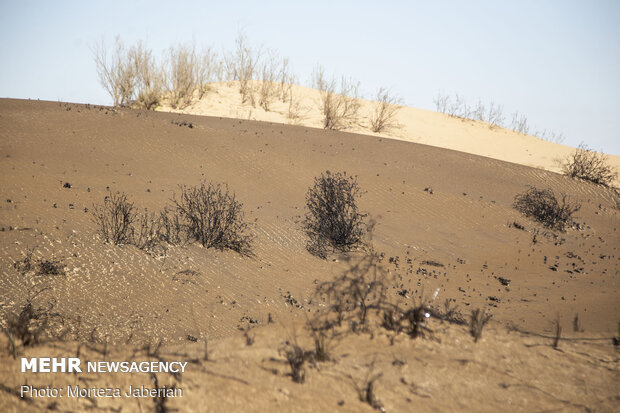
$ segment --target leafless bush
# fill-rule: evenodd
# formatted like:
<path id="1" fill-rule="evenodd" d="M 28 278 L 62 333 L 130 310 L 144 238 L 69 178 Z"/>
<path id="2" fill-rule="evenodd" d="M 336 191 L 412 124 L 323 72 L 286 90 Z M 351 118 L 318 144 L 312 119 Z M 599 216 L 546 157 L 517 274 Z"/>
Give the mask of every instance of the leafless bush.
<path id="1" fill-rule="evenodd" d="M 553 131 L 549 131 L 545 129 L 545 130 L 541 131 L 537 130 L 533 135 L 543 140 L 555 143 L 562 143 L 565 139 L 563 134 L 561 133 L 557 133 Z"/>
<path id="2" fill-rule="evenodd" d="M 359 400 L 362 402 L 367 403 L 374 409 L 382 411 L 385 411 L 382 403 L 376 396 L 374 388 L 374 384 L 378 379 L 382 377 L 383 373 L 380 372 L 373 375 L 375 361 L 373 360 L 369 366 L 367 373 L 363 380 L 359 384 L 351 375 L 347 375 L 353 383 L 358 394 Z"/>
<path id="3" fill-rule="evenodd" d="M 278 85 L 276 82 L 278 74 L 278 63 L 273 53 L 270 53 L 264 57 L 260 65 L 259 73 L 260 75 L 260 81 L 258 87 L 259 104 L 265 111 L 269 111 L 272 100 L 277 97 L 278 93 L 277 89 Z"/>
<path id="4" fill-rule="evenodd" d="M 474 338 L 474 342 L 476 342 L 480 339 L 484 326 L 487 324 L 491 317 L 491 315 L 486 314 L 484 310 L 476 309 L 472 311 L 470 322 L 470 333 Z"/>
<path id="5" fill-rule="evenodd" d="M 229 193 L 227 185 L 201 183 L 201 185 L 192 187 L 182 186 L 179 199 L 173 199 L 184 228 L 190 238 L 200 242 L 203 246 L 208 248 L 213 247 L 219 249 L 230 249 L 241 254 L 250 254 L 252 237 L 248 234 L 249 226 L 244 220 L 243 205 L 237 201 L 234 193 Z"/>
<path id="6" fill-rule="evenodd" d="M 370 254 L 351 264 L 350 268 L 341 275 L 333 280 L 318 285 L 316 291 L 316 299 L 326 304 L 326 311 L 319 317 L 323 326 L 338 326 L 345 322 L 355 331 L 359 329 L 366 329 L 369 316 L 371 311 L 380 314 L 385 307 L 388 288 L 388 273 L 379 263 L 379 257 L 374 254 Z"/>
<path id="7" fill-rule="evenodd" d="M 380 88 L 377 93 L 376 100 L 370 120 L 372 132 L 379 133 L 399 126 L 398 125 L 395 118 L 397 113 L 401 108 L 401 100 L 397 97 L 393 95 L 386 89 Z"/>
<path id="8" fill-rule="evenodd" d="M 445 299 L 443 307 L 436 305 L 431 305 L 429 309 L 430 314 L 434 317 L 442 321 L 446 321 L 450 323 L 461 325 L 465 325 L 466 321 L 458 309 L 458 305 L 452 303 L 455 301 L 452 299 Z"/>
<path id="9" fill-rule="evenodd" d="M 360 213 L 356 202 L 362 194 L 356 179 L 341 172 L 333 174 L 328 171 L 315 178 L 314 187 L 309 189 L 306 195 L 306 205 L 308 210 L 303 224 L 308 240 L 307 249 L 314 255 L 325 258 L 330 249 L 336 251 L 348 251 L 363 245 L 363 237 L 366 231 L 367 227 L 364 221 L 366 214 Z"/>
<path id="10" fill-rule="evenodd" d="M 452 117 L 482 121 L 488 123 L 490 128 L 503 127 L 505 119 L 502 106 L 491 102 L 488 107 L 479 100 L 475 108 L 471 108 L 462 96 L 455 93 L 454 100 L 449 95 L 439 92 L 434 102 L 437 111 L 448 115 Z"/>
<path id="11" fill-rule="evenodd" d="M 154 58 L 151 50 L 147 49 L 142 42 L 139 42 L 129 50 L 128 57 L 134 65 L 135 81 L 135 100 L 138 106 L 148 110 L 154 109 L 160 103 L 163 93 L 164 79 L 164 75 Z"/>
<path id="12" fill-rule="evenodd" d="M 519 133 L 526 135 L 529 133 L 529 126 L 527 122 L 527 117 L 526 119 L 525 115 L 518 113 L 520 112 L 517 112 L 513 113 L 512 118 L 511 129 Z"/>
<path id="13" fill-rule="evenodd" d="M 340 88 L 338 92 L 336 87 L 337 83 L 335 79 L 328 80 L 325 75 L 323 68 L 319 66 L 313 72 L 313 87 L 319 90 L 321 95 L 321 101 L 320 105 L 323 115 L 323 128 L 331 130 L 341 130 L 351 126 L 358 122 L 358 117 L 359 109 L 361 105 L 359 99 L 359 83 L 356 83 L 349 79 L 342 77 L 340 83 Z"/>
<path id="14" fill-rule="evenodd" d="M 606 155 L 588 148 L 583 142 L 564 162 L 562 166 L 564 174 L 572 178 L 577 178 L 589 181 L 599 185 L 608 186 L 612 185 L 617 176 L 617 172 L 609 163 Z"/>
<path id="15" fill-rule="evenodd" d="M 126 194 L 115 194 L 111 192 L 105 197 L 103 206 L 94 205 L 93 209 L 94 221 L 97 224 L 99 231 L 105 242 L 110 242 L 116 245 L 133 243 L 133 225 L 137 214 L 133 203 L 129 201 Z"/>
<path id="16" fill-rule="evenodd" d="M 12 345 L 12 351 L 15 356 L 18 343 L 19 341 L 23 347 L 35 346 L 44 340 L 55 337 L 62 337 L 63 334 L 59 331 L 59 326 L 65 323 L 60 314 L 53 312 L 55 302 L 49 302 L 47 307 L 35 307 L 30 297 L 18 312 L 9 312 L 6 316 L 6 325 L 4 331 Z"/>
<path id="17" fill-rule="evenodd" d="M 554 328 L 555 332 L 553 343 L 553 348 L 556 349 L 558 348 L 561 338 L 562 330 L 560 316 L 558 315 L 556 319 L 553 324 L 554 324 Z"/>
<path id="18" fill-rule="evenodd" d="M 132 60 L 122 41 L 117 37 L 115 41 L 115 47 L 110 56 L 103 39 L 93 47 L 94 58 L 100 83 L 113 99 L 114 106 L 122 106 L 130 104 L 132 100 L 136 86 L 136 74 L 134 62 Z"/>
<path id="19" fill-rule="evenodd" d="M 204 49 L 202 53 L 196 57 L 196 62 L 197 66 L 196 71 L 196 85 L 199 93 L 197 98 L 201 99 L 203 98 L 208 89 L 208 84 L 215 81 L 220 81 L 222 78 L 223 62 L 219 60 L 216 52 L 210 47 Z"/>
<path id="20" fill-rule="evenodd" d="M 548 228 L 560 231 L 564 231 L 566 226 L 571 223 L 573 214 L 579 210 L 581 205 L 577 203 L 573 204 L 568 201 L 566 195 L 562 195 L 561 202 L 556 198 L 554 193 L 550 188 L 539 190 L 534 187 L 530 187 L 525 193 L 516 195 L 513 207 L 526 216 L 532 218 L 541 223 Z"/>
<path id="21" fill-rule="evenodd" d="M 20 274 L 24 275 L 35 269 L 35 263 L 33 259 L 34 248 L 27 248 L 26 252 L 24 253 L 24 257 L 20 260 L 14 262 L 13 266 Z"/>
<path id="22" fill-rule="evenodd" d="M 320 315 L 312 319 L 308 318 L 307 321 L 306 326 L 309 331 L 314 342 L 314 346 L 315 348 L 313 356 L 316 361 L 328 361 L 330 358 L 331 349 L 334 341 L 340 337 L 340 335 L 336 329 L 335 326 L 331 320 L 325 319 Z"/>
<path id="23" fill-rule="evenodd" d="M 183 241 L 182 236 L 182 226 L 179 214 L 174 211 L 170 211 L 168 208 L 164 208 L 160 213 L 159 220 L 158 237 L 163 241 L 171 245 L 175 245 L 179 244 Z"/>
<path id="24" fill-rule="evenodd" d="M 199 64 L 194 44 L 192 46 L 180 44 L 169 49 L 167 79 L 172 107 L 183 107 L 190 104 L 194 93 L 198 86 L 197 79 L 198 76 Z"/>
<path id="25" fill-rule="evenodd" d="M 295 340 L 289 340 L 280 348 L 279 352 L 284 354 L 291 370 L 291 376 L 294 382 L 301 384 L 305 382 L 305 367 L 304 365 L 309 355 L 298 345 L 296 338 Z"/>
<path id="26" fill-rule="evenodd" d="M 136 227 L 132 229 L 132 242 L 139 248 L 144 250 L 153 252 L 158 249 L 162 248 L 162 238 L 160 234 L 162 233 L 162 222 L 157 215 L 145 211 L 136 215 Z"/>
<path id="27" fill-rule="evenodd" d="M 491 102 L 487 111 L 486 118 L 482 120 L 487 122 L 491 128 L 498 127 L 496 126 L 503 127 L 505 118 L 503 114 L 503 109 L 501 105 L 498 105 L 493 102 Z"/>
<path id="28" fill-rule="evenodd" d="M 292 95 L 292 87 L 294 83 L 294 76 L 291 72 L 288 58 L 283 58 L 281 62 L 278 74 L 279 82 L 279 97 L 282 102 L 286 102 Z"/>
<path id="29" fill-rule="evenodd" d="M 242 97 L 242 103 L 248 103 L 255 104 L 255 100 L 252 85 L 252 80 L 254 79 L 260 58 L 260 51 L 252 49 L 247 40 L 246 36 L 240 32 L 235 41 L 235 48 L 234 52 L 226 55 L 224 61 L 229 78 L 239 82 L 239 91 Z"/>

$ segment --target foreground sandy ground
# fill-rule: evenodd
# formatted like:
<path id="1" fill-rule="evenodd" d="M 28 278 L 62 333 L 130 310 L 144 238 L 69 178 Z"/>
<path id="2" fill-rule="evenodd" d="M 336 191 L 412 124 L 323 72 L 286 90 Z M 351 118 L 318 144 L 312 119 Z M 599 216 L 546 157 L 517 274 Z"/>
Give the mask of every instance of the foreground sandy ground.
<path id="1" fill-rule="evenodd" d="M 167 402 L 180 411 L 362 411 L 372 406 L 360 401 L 356 389 L 371 370 L 382 375 L 376 382 L 376 396 L 387 411 L 436 410 L 614 410 L 619 404 L 618 350 L 612 344 L 620 318 L 617 196 L 612 190 L 573 180 L 552 172 L 481 156 L 377 136 L 365 136 L 269 122 L 116 109 L 63 103 L 0 100 L 0 165 L 2 192 L 0 215 L 0 300 L 3 324 L 8 314 L 21 311 L 27 299 L 62 316 L 67 332 L 65 339 L 19 350 L 20 355 L 76 355 L 78 344 L 83 358 L 121 360 L 145 357 L 161 342 L 158 357 L 189 360 L 188 372 L 180 377 L 159 376 L 159 380 L 186 389 L 183 398 Z M 449 299 L 467 319 L 473 308 L 484 308 L 494 316 L 476 344 L 465 327 L 430 318 L 427 335 L 413 340 L 403 333 L 396 337 L 375 325 L 369 332 L 346 335 L 334 345 L 332 361 L 308 363 L 306 384 L 293 383 L 280 348 L 297 335 L 304 348 L 311 349 L 304 326 L 306 314 L 321 308 L 312 298 L 317 284 L 346 272 L 348 263 L 335 256 L 323 261 L 307 253 L 301 228 L 307 188 L 326 169 L 355 175 L 364 193 L 359 205 L 377 221 L 371 242 L 389 273 L 398 280 L 392 295 L 409 303 L 438 291 L 437 303 Z M 195 245 L 172 246 L 156 255 L 132 247 L 104 244 L 92 219 L 92 210 L 111 191 L 124 191 L 139 208 L 157 211 L 170 204 L 180 184 L 196 185 L 203 181 L 226 182 L 242 202 L 255 235 L 253 257 L 205 249 Z M 0 402 L 8 411 L 58 409 L 72 412 L 90 407 L 128 411 L 152 411 L 153 400 L 21 399 L 15 393 L 23 383 L 104 385 L 153 384 L 149 376 L 22 375 L 8 350 L 2 352 Z M 577 227 L 562 233 L 549 232 L 511 208 L 515 196 L 530 185 L 550 188 L 582 204 Z M 66 266 L 65 276 L 22 274 L 13 265 L 32 249 L 34 259 L 58 259 Z M 559 318 L 564 332 L 558 349 L 552 349 L 553 322 Z M 254 341 L 249 347 L 238 329 L 251 327 Z M 204 341 L 209 340 L 210 361 L 204 361 Z"/>

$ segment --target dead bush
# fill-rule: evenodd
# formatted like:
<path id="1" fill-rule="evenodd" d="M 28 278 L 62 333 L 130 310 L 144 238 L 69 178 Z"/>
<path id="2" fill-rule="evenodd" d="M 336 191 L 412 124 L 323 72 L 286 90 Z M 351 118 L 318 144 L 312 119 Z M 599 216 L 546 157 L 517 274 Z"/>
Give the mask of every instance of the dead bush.
<path id="1" fill-rule="evenodd" d="M 345 321 L 353 331 L 366 330 L 371 311 L 379 315 L 385 307 L 389 281 L 387 270 L 380 265 L 379 257 L 374 254 L 370 254 L 351 264 L 349 269 L 340 276 L 331 281 L 325 282 L 318 285 L 315 294 L 316 299 L 327 307 L 323 313 L 316 317 L 321 320 L 319 325 L 329 328 L 333 326 L 339 326 Z"/>
<path id="2" fill-rule="evenodd" d="M 373 360 L 370 364 L 364 378 L 359 382 L 353 378 L 350 374 L 346 374 L 352 382 L 358 394 L 359 400 L 362 402 L 367 403 L 374 409 L 384 412 L 385 410 L 382 403 L 375 394 L 374 385 L 377 380 L 384 375 L 380 372 L 373 375 L 375 360 Z"/>
<path id="3" fill-rule="evenodd" d="M 137 215 L 135 228 L 132 228 L 132 243 L 139 248 L 148 252 L 155 253 L 159 252 L 162 256 L 165 252 L 163 232 L 163 223 L 161 217 L 156 215 L 145 210 L 145 211 Z"/>
<path id="4" fill-rule="evenodd" d="M 127 195 L 123 193 L 120 194 L 111 192 L 105 197 L 103 206 L 93 206 L 94 222 L 97 224 L 99 231 L 105 242 L 110 242 L 115 245 L 128 244 L 133 241 L 133 225 L 136 218 L 136 210 L 133 203 L 128 200 Z"/>
<path id="5" fill-rule="evenodd" d="M 367 228 L 365 221 L 366 214 L 360 212 L 357 205 L 357 201 L 362 194 L 356 179 L 351 176 L 347 177 L 346 173 L 333 173 L 328 171 L 315 178 L 314 186 L 309 189 L 306 195 L 307 212 L 303 223 L 303 227 L 308 237 L 307 249 L 312 254 L 325 259 L 329 250 L 344 252 L 363 246 L 363 238 Z"/>
<path id="6" fill-rule="evenodd" d="M 229 249 L 245 255 L 250 254 L 252 237 L 249 233 L 249 227 L 244 219 L 243 204 L 237 201 L 234 193 L 230 193 L 227 185 L 208 183 L 203 183 L 199 186 L 190 187 L 186 186 L 180 186 L 180 194 L 179 199 L 173 199 L 183 227 L 189 238 L 199 242 L 206 248 Z"/>
<path id="7" fill-rule="evenodd" d="M 27 248 L 22 259 L 14 262 L 13 266 L 17 271 L 23 275 L 35 269 L 35 263 L 33 259 L 34 248 Z"/>
<path id="8" fill-rule="evenodd" d="M 278 89 L 277 91 L 278 84 L 276 83 L 278 72 L 278 63 L 274 54 L 272 52 L 266 56 L 261 63 L 259 71 L 260 77 L 260 81 L 258 87 L 259 104 L 265 111 L 269 111 L 272 100 L 278 96 Z"/>
<path id="9" fill-rule="evenodd" d="M 337 91 L 335 78 L 328 80 L 325 75 L 323 68 L 320 66 L 313 71 L 313 86 L 320 91 L 321 97 L 320 105 L 323 115 L 323 128 L 331 130 L 342 130 L 352 126 L 358 122 L 360 105 L 359 94 L 359 83 L 355 83 L 351 80 L 344 77 L 341 78 L 340 89 Z"/>
<path id="10" fill-rule="evenodd" d="M 222 73 L 223 65 L 221 60 L 218 60 L 218 55 L 211 47 L 207 47 L 197 58 L 197 76 L 196 81 L 199 94 L 197 98 L 202 99 L 208 89 L 208 84 L 222 79 Z"/>
<path id="11" fill-rule="evenodd" d="M 291 72 L 289 65 L 289 59 L 284 57 L 281 61 L 280 66 L 278 73 L 279 85 L 279 97 L 282 102 L 286 102 L 292 94 L 292 89 L 294 82 L 294 76 Z"/>
<path id="12" fill-rule="evenodd" d="M 120 106 L 129 105 L 133 98 L 136 85 L 136 72 L 134 63 L 131 58 L 122 41 L 117 37 L 115 41 L 115 47 L 110 56 L 103 40 L 96 44 L 92 50 L 100 83 L 113 99 L 114 106 Z"/>
<path id="13" fill-rule="evenodd" d="M 171 245 L 177 245 L 183 242 L 182 235 L 182 223 L 179 214 L 166 208 L 164 208 L 160 213 L 159 219 L 158 234 L 159 239 Z"/>
<path id="14" fill-rule="evenodd" d="M 540 190 L 534 187 L 530 187 L 525 193 L 516 195 L 513 207 L 526 216 L 534 219 L 548 228 L 560 231 L 564 231 L 567 225 L 572 223 L 572 215 L 580 209 L 580 204 L 568 202 L 566 195 L 562 195 L 561 201 L 558 201 L 553 191 L 549 188 Z"/>
<path id="15" fill-rule="evenodd" d="M 52 258 L 53 259 L 40 259 L 38 263 L 38 270 L 37 275 L 66 275 L 65 268 L 66 266 L 61 260 Z"/>
<path id="16" fill-rule="evenodd" d="M 230 79 L 239 82 L 239 92 L 242 97 L 242 103 L 248 103 L 255 104 L 255 100 L 252 85 L 252 80 L 254 79 L 260 59 L 260 50 L 255 50 L 250 46 L 244 33 L 240 32 L 235 41 L 235 48 L 234 52 L 225 56 L 224 63 Z"/>
<path id="17" fill-rule="evenodd" d="M 472 311 L 470 322 L 470 333 L 474 338 L 474 342 L 477 342 L 480 338 L 482 333 L 483 327 L 487 324 L 492 315 L 486 314 L 484 310 L 476 309 Z"/>
<path id="18" fill-rule="evenodd" d="M 377 93 L 372 114 L 370 118 L 371 130 L 376 133 L 383 132 L 398 127 L 398 123 L 396 121 L 396 114 L 401 108 L 401 100 L 397 97 L 393 95 L 386 89 L 380 88 Z"/>
<path id="19" fill-rule="evenodd" d="M 199 64 L 195 50 L 195 46 L 183 45 L 181 44 L 173 47 L 169 51 L 167 78 L 168 88 L 172 107 L 184 107 L 190 104 L 192 100 L 194 91 L 198 88 L 197 80 Z"/>
<path id="20" fill-rule="evenodd" d="M 33 298 L 29 298 L 23 306 L 18 311 L 8 312 L 6 315 L 6 325 L 4 331 L 8 338 L 12 347 L 11 351 L 15 356 L 18 343 L 25 347 L 34 346 L 48 339 L 56 337 L 62 337 L 66 332 L 61 331 L 64 321 L 60 314 L 53 312 L 55 305 L 55 301 L 50 301 L 46 307 L 35 307 L 33 303 Z"/>
<path id="21" fill-rule="evenodd" d="M 562 166 L 564 174 L 572 178 L 577 178 L 592 182 L 599 185 L 608 186 L 612 185 L 617 176 L 617 172 L 609 163 L 606 155 L 588 148 L 583 142 L 564 162 Z"/>
<path id="22" fill-rule="evenodd" d="M 300 384 L 305 382 L 305 367 L 304 365 L 309 355 L 300 347 L 295 339 L 286 341 L 279 351 L 281 355 L 283 352 L 291 370 L 291 376 L 293 381 Z"/>
<path id="23" fill-rule="evenodd" d="M 128 58 L 131 60 L 134 66 L 135 80 L 135 103 L 140 107 L 148 110 L 152 110 L 160 103 L 163 93 L 164 79 L 162 71 L 153 57 L 151 50 L 147 49 L 142 42 L 139 42 L 129 50 Z"/>
<path id="24" fill-rule="evenodd" d="M 329 320 L 323 319 L 320 315 L 312 319 L 308 318 L 307 321 L 306 326 L 310 333 L 313 340 L 315 349 L 313 356 L 316 361 L 326 361 L 330 360 L 330 355 L 332 346 L 335 340 L 337 340 L 340 336 L 336 329 L 334 324 Z"/>

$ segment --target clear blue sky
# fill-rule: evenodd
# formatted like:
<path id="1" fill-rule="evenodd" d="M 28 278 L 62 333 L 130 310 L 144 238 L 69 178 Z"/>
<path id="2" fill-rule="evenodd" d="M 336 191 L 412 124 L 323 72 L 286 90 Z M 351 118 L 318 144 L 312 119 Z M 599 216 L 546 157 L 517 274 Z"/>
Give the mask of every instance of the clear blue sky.
<path id="1" fill-rule="evenodd" d="M 307 83 L 312 68 L 319 62 L 330 73 L 347 75 L 361 82 L 362 90 L 367 96 L 380 86 L 390 87 L 410 106 L 434 109 L 433 100 L 439 91 L 462 94 L 468 101 L 499 102 L 507 113 L 517 110 L 525 114 L 534 128 L 555 130 L 566 135 L 565 143 L 574 146 L 583 141 L 593 148 L 620 155 L 620 1 L 546 1 L 542 0 L 498 1 L 315 1 L 302 3 L 294 1 L 258 1 L 236 2 L 214 1 L 14 1 L 0 0 L 0 97 L 26 98 L 110 104 L 111 100 L 98 82 L 90 46 L 103 37 L 110 45 L 117 34 L 128 44 L 143 39 L 156 54 L 177 43 L 195 40 L 197 44 L 230 49 L 239 30 L 243 30 L 252 44 L 274 49 L 291 60 L 295 72 L 303 83 Z"/>

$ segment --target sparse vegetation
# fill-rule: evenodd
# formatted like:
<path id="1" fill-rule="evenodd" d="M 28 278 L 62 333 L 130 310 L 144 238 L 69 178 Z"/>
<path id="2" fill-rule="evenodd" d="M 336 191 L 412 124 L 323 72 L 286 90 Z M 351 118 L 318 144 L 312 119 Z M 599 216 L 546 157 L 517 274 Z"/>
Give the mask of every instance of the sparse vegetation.
<path id="1" fill-rule="evenodd" d="M 115 42 L 115 47 L 110 56 L 103 40 L 94 46 L 93 51 L 95 62 L 100 83 L 113 99 L 114 106 L 121 106 L 128 105 L 132 100 L 136 84 L 136 79 L 135 66 L 132 61 L 130 53 L 126 49 L 119 36 Z"/>
<path id="2" fill-rule="evenodd" d="M 606 156 L 602 153 L 592 150 L 582 143 L 563 163 L 562 168 L 564 174 L 572 178 L 582 179 L 593 183 L 605 186 L 611 186 L 618 175 L 617 171 L 609 164 Z"/>
<path id="3" fill-rule="evenodd" d="M 304 383 L 306 374 L 304 365 L 307 359 L 308 355 L 299 345 L 296 339 L 292 340 L 288 340 L 280 349 L 280 353 L 283 353 L 290 367 L 292 380 L 297 383 Z"/>
<path id="4" fill-rule="evenodd" d="M 239 82 L 239 92 L 242 97 L 242 103 L 250 103 L 254 106 L 255 100 L 252 82 L 256 74 L 260 57 L 260 52 L 251 48 L 244 33 L 240 32 L 235 41 L 235 49 L 233 53 L 226 54 L 224 62 L 228 73 L 228 77 L 233 80 Z"/>
<path id="5" fill-rule="evenodd" d="M 486 314 L 485 310 L 476 309 L 472 311 L 470 321 L 470 333 L 474 339 L 474 342 L 477 342 L 481 337 L 482 331 L 485 325 L 487 324 L 492 315 Z"/>
<path id="6" fill-rule="evenodd" d="M 135 205 L 129 201 L 127 195 L 123 193 L 117 194 L 111 192 L 105 197 L 103 206 L 99 206 L 95 205 L 93 208 L 94 220 L 104 241 L 117 245 L 133 243 L 133 225 L 137 215 Z"/>
<path id="7" fill-rule="evenodd" d="M 330 250 L 344 252 L 363 246 L 364 242 L 363 238 L 367 228 L 365 221 L 366 214 L 361 213 L 356 203 L 362 194 L 356 179 L 351 176 L 347 177 L 346 173 L 333 173 L 327 171 L 315 179 L 314 186 L 309 189 L 306 195 L 306 205 L 308 210 L 303 225 L 305 231 L 308 238 L 307 249 L 314 255 L 325 259 Z"/>
<path id="8" fill-rule="evenodd" d="M 370 311 L 380 312 L 383 308 L 388 288 L 386 280 L 387 275 L 384 269 L 380 267 L 378 258 L 375 254 L 370 254 L 352 264 L 348 270 L 334 280 L 320 284 L 317 288 L 316 293 L 319 300 L 327 305 L 329 310 L 327 316 L 329 320 L 323 322 L 334 325 L 340 325 L 343 321 L 347 322 L 354 331 L 366 329 Z"/>
<path id="9" fill-rule="evenodd" d="M 357 123 L 360 105 L 359 98 L 359 83 L 354 83 L 352 80 L 342 77 L 340 83 L 340 88 L 337 92 L 337 83 L 335 78 L 327 79 L 323 68 L 320 66 L 313 71 L 313 87 L 321 92 L 321 101 L 320 105 L 323 115 L 323 128 L 331 130 L 342 130 Z"/>
<path id="10" fill-rule="evenodd" d="M 530 128 L 527 117 L 517 111 L 512 114 L 510 124 L 507 123 L 502 106 L 492 102 L 487 106 L 479 100 L 476 106 L 470 106 L 466 101 L 464 97 L 458 94 L 452 96 L 439 92 L 434 101 L 436 111 L 456 118 L 465 119 L 469 119 L 488 123 L 490 128 L 494 129 L 498 127 L 508 128 L 522 134 L 529 134 Z M 560 143 L 564 140 L 564 136 L 560 133 L 546 130 L 540 131 L 536 130 L 532 135 L 541 139 L 552 142 Z"/>
<path id="11" fill-rule="evenodd" d="M 139 107 L 149 110 L 153 110 L 156 106 L 160 104 L 163 92 L 164 82 L 164 74 L 157 64 L 152 54 L 152 51 L 145 46 L 142 42 L 138 42 L 135 46 L 130 49 L 128 56 L 129 60 L 133 62 L 135 79 L 135 93 L 132 98 Z"/>
<path id="12" fill-rule="evenodd" d="M 37 275 L 65 275 L 65 264 L 61 260 L 52 258 L 53 259 L 43 259 L 39 260 L 38 266 L 38 270 Z"/>
<path id="13" fill-rule="evenodd" d="M 566 195 L 562 195 L 561 201 L 558 201 L 553 191 L 549 188 L 540 190 L 534 187 L 530 187 L 525 193 L 516 195 L 513 207 L 526 216 L 534 219 L 548 228 L 560 231 L 564 231 L 567 225 L 572 224 L 572 215 L 580 209 L 580 204 L 576 203 L 570 203 Z"/>
<path id="14" fill-rule="evenodd" d="M 168 67 L 167 75 L 168 85 L 167 85 L 170 97 L 171 107 L 184 107 L 190 104 L 195 90 L 199 88 L 199 59 L 195 50 L 195 46 L 184 45 L 180 44 L 170 49 L 167 63 Z"/>
<path id="15" fill-rule="evenodd" d="M 393 95 L 386 89 L 380 88 L 376 95 L 376 101 L 370 118 L 371 130 L 376 133 L 384 132 L 390 129 L 398 127 L 395 117 L 400 109 L 401 100 L 397 97 Z"/>
<path id="16" fill-rule="evenodd" d="M 249 233 L 249 226 L 244 220 L 243 204 L 236 200 L 235 194 L 230 192 L 227 185 L 208 183 L 203 183 L 199 186 L 190 187 L 181 185 L 179 199 L 172 199 L 180 217 L 181 224 L 189 238 L 201 243 L 206 248 L 229 249 L 246 255 L 251 253 L 251 247 L 252 237 Z"/>

